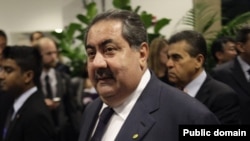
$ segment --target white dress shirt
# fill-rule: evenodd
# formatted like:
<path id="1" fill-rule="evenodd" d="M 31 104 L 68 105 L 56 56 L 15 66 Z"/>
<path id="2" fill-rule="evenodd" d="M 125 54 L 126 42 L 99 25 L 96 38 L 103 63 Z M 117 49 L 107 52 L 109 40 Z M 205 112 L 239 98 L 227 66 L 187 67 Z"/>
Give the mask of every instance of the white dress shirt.
<path id="1" fill-rule="evenodd" d="M 32 88 L 28 90 L 24 93 L 19 96 L 14 102 L 13 109 L 14 107 L 14 113 L 12 115 L 11 119 L 13 120 L 17 112 L 23 105 L 28 98 L 37 91 L 37 87 L 32 87 Z"/>
<path id="2" fill-rule="evenodd" d="M 250 82 L 250 76 L 248 72 L 249 68 L 250 70 L 250 65 L 248 64 L 243 60 L 242 59 L 240 56 L 237 56 L 237 58 L 241 67 L 243 71 L 247 81 Z"/>
<path id="3" fill-rule="evenodd" d="M 148 69 L 143 75 L 141 80 L 135 91 L 129 96 L 123 104 L 118 107 L 112 109 L 115 111 L 108 124 L 107 123 L 107 128 L 103 136 L 102 141 L 114 141 L 119 132 L 121 128 L 131 111 L 135 104 L 137 100 L 148 83 L 150 79 L 151 75 Z M 99 113 L 100 116 L 100 114 L 105 107 L 107 107 L 108 106 L 104 103 Z M 96 129 L 97 123 L 100 121 L 98 120 L 95 127 Z M 92 133 L 93 136 L 95 129 Z"/>
<path id="4" fill-rule="evenodd" d="M 188 84 L 184 89 L 184 93 L 185 92 L 192 97 L 195 97 L 201 86 L 204 82 L 207 76 L 206 72 L 203 70 L 200 75 L 197 76 L 199 77 L 197 77 L 189 83 Z"/>

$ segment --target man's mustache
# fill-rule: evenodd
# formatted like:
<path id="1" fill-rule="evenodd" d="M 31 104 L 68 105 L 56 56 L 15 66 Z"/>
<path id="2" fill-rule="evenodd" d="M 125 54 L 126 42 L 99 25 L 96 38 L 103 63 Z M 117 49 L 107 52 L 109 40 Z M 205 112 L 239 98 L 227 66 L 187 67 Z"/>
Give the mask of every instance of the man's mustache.
<path id="1" fill-rule="evenodd" d="M 95 79 L 96 80 L 107 79 L 114 78 L 113 75 L 112 71 L 109 69 L 97 69 L 99 70 L 95 71 L 95 77 L 94 75 Z"/>

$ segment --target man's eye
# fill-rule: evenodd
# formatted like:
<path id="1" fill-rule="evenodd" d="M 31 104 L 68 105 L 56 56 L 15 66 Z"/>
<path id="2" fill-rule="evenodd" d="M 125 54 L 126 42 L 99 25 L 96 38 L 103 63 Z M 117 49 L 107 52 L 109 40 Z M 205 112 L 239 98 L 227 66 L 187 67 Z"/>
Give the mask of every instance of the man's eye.
<path id="1" fill-rule="evenodd" d="M 177 61 L 178 60 L 182 58 L 178 55 L 174 55 L 173 54 L 172 59 Z"/>
<path id="2" fill-rule="evenodd" d="M 88 50 L 86 51 L 88 56 L 92 56 L 96 53 L 92 50 Z"/>
<path id="3" fill-rule="evenodd" d="M 104 52 L 107 53 L 112 53 L 114 50 L 114 48 L 110 47 L 106 47 L 108 48 L 105 48 Z"/>
<path id="4" fill-rule="evenodd" d="M 8 68 L 4 68 L 4 70 L 6 73 L 10 73 L 15 69 L 12 68 L 6 67 Z"/>

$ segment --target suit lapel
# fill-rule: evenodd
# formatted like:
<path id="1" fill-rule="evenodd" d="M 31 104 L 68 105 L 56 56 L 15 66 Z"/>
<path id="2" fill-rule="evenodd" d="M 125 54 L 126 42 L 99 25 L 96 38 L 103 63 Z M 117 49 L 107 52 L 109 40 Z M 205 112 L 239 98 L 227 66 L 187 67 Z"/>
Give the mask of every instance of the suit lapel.
<path id="1" fill-rule="evenodd" d="M 9 138 L 9 134 L 10 136 L 12 131 L 15 127 L 16 123 L 18 123 L 18 121 L 22 113 L 21 112 L 17 112 L 14 118 L 11 122 L 7 131 L 6 139 Z M 21 109 L 20 108 L 20 110 L 21 110 Z"/>
<path id="2" fill-rule="evenodd" d="M 156 78 L 152 73 L 151 79 L 139 98 L 136 103 L 134 107 L 129 115 L 126 120 L 116 138 L 116 140 L 124 140 L 128 141 L 137 140 L 142 140 L 145 135 L 154 125 L 156 121 L 152 115 L 151 117 L 151 114 L 159 109 L 160 93 L 160 89 L 155 89 L 162 83 L 157 83 Z"/>
<path id="3" fill-rule="evenodd" d="M 85 133 L 84 134 L 80 136 L 80 140 L 85 141 L 89 140 L 91 136 L 93 130 L 99 114 L 99 112 L 102 106 L 102 102 L 101 102 L 100 98 L 97 98 L 94 102 L 89 104 L 97 105 L 93 107 L 89 105 L 90 109 L 84 109 L 88 111 L 89 112 L 85 112 L 83 113 L 88 113 L 83 115 L 84 121 L 86 121 L 88 122 L 84 122 L 83 125 L 82 130 L 81 128 L 81 133 Z"/>
<path id="4" fill-rule="evenodd" d="M 147 131 L 154 125 L 155 121 L 150 115 L 148 111 L 142 103 L 138 103 L 131 113 L 130 114 L 129 116 L 122 127 L 116 138 L 116 140 L 124 140 L 128 141 L 133 140 L 141 140 Z"/>
<path id="5" fill-rule="evenodd" d="M 64 84 L 63 86 L 63 80 L 58 72 L 55 70 L 56 78 L 57 82 L 56 87 L 56 97 L 63 97 L 61 95 L 63 94 L 63 90 L 65 86 Z"/>
<path id="6" fill-rule="evenodd" d="M 9 126 L 9 128 L 7 132 L 6 138 L 8 138 L 8 137 L 12 131 L 15 127 L 15 126 L 18 122 L 20 118 L 24 112 L 23 111 L 27 108 L 29 108 L 28 104 L 31 98 L 32 99 L 33 99 L 38 96 L 38 95 L 37 91 L 36 93 L 32 94 L 26 101 L 22 106 L 17 112 L 14 118 L 11 122 Z"/>
<path id="7" fill-rule="evenodd" d="M 202 102 L 204 102 L 208 99 L 209 99 L 210 96 L 209 93 L 210 88 L 208 87 L 209 85 L 208 84 L 210 80 L 211 82 L 211 77 L 207 75 L 206 79 L 205 80 L 201 86 L 196 96 L 194 97 L 197 99 Z"/>

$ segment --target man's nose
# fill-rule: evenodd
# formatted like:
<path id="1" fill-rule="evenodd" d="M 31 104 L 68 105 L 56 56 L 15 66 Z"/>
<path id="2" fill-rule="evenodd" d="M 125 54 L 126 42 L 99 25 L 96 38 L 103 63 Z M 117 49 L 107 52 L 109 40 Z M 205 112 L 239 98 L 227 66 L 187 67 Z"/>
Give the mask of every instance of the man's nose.
<path id="1" fill-rule="evenodd" d="M 101 53 L 97 53 L 95 56 L 94 61 L 93 59 L 93 64 L 95 67 L 102 68 L 106 68 L 107 66 L 107 64 L 105 58 Z"/>

